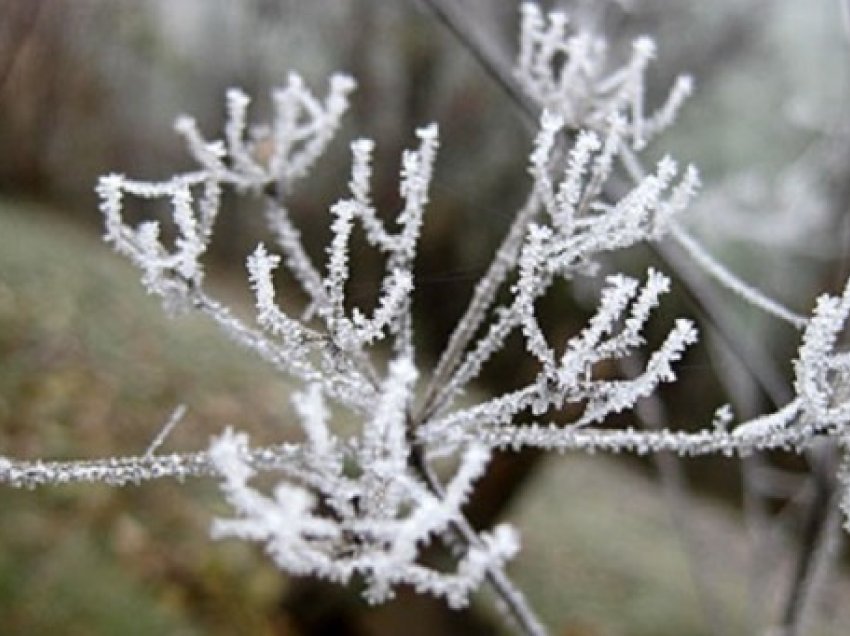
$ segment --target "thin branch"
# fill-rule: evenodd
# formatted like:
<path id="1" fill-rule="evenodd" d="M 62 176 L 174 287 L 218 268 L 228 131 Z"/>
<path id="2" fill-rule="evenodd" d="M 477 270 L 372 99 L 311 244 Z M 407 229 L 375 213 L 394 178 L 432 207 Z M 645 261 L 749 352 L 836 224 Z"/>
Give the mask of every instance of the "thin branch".
<path id="1" fill-rule="evenodd" d="M 29 461 L 0 458 L 0 483 L 13 487 L 30 489 L 41 486 L 52 486 L 77 483 L 102 483 L 112 486 L 139 485 L 145 482 L 165 478 L 184 479 L 188 477 L 204 477 L 217 475 L 210 461 L 208 451 L 197 451 L 188 453 L 174 453 L 166 455 L 149 455 L 91 460 L 49 461 Z M 280 444 L 252 449 L 246 460 L 256 470 L 280 470 L 299 460 L 303 452 L 299 447 L 289 444 Z"/>
<path id="2" fill-rule="evenodd" d="M 809 319 L 791 310 L 754 287 L 746 283 L 715 258 L 678 223 L 673 220 L 670 230 L 671 237 L 684 249 L 688 252 L 692 259 L 697 264 L 720 284 L 739 296 L 753 306 L 789 324 L 798 329 L 804 329 Z"/>
<path id="3" fill-rule="evenodd" d="M 687 478 L 679 457 L 669 453 L 657 453 L 652 459 L 660 479 L 670 518 L 682 542 L 691 578 L 709 633 L 718 636 L 724 632 L 721 628 L 722 613 L 719 607 L 718 602 L 706 575 L 706 560 L 704 552 L 698 544 L 695 527 L 690 516 Z M 636 405 L 636 413 L 647 429 L 655 430 L 664 429 L 669 419 L 664 404 L 657 395 L 653 394 Z M 640 366 L 633 356 L 620 361 L 621 366 L 631 377 L 640 373 Z"/>
<path id="4" fill-rule="evenodd" d="M 726 347 L 729 352 L 753 378 L 774 406 L 778 407 L 791 399 L 792 394 L 788 387 L 787 379 L 772 359 L 746 335 L 736 323 L 734 317 L 722 309 L 726 306 L 716 288 L 707 284 L 693 263 L 684 255 L 683 251 L 662 242 L 658 242 L 649 246 L 652 251 L 675 272 L 687 297 L 692 300 L 703 317 L 707 327 Z"/>
<path id="5" fill-rule="evenodd" d="M 496 51 L 476 36 L 469 22 L 458 15 L 454 4 L 445 0 L 419 0 L 443 27 L 449 31 L 485 71 L 519 108 L 523 115 L 525 124 L 532 130 L 536 128 L 539 110 L 520 87 Z"/>
<path id="6" fill-rule="evenodd" d="M 502 568 L 491 568 L 485 577 L 498 597 L 508 617 L 517 629 L 526 636 L 545 636 L 548 632 L 542 624 L 520 590 L 513 583 Z M 420 448 L 414 448 L 410 458 L 411 467 L 423 480 L 431 491 L 440 498 L 445 497 L 445 491 L 440 481 L 428 463 Z M 466 547 L 480 546 L 481 540 L 465 516 L 461 515 L 460 520 L 452 523 L 451 528 L 454 538 Z"/>
<path id="7" fill-rule="evenodd" d="M 693 261 L 720 284 L 736 294 L 753 306 L 790 324 L 798 329 L 803 329 L 808 322 L 807 318 L 791 310 L 744 281 L 716 259 L 692 237 L 686 231 L 674 218 L 670 220 L 670 235 L 691 256 Z M 622 153 L 623 164 L 633 182 L 637 183 L 646 177 L 646 173 L 637 157 L 629 147 L 623 147 Z"/>
<path id="8" fill-rule="evenodd" d="M 486 273 L 476 286 L 471 300 L 453 332 L 428 385 L 421 409 L 413 419 L 417 422 L 424 422 L 434 411 L 435 405 L 440 402 L 437 398 L 461 363 L 463 354 L 484 319 L 509 271 L 516 265 L 519 254 L 528 225 L 540 210 L 540 204 L 536 195 L 533 191 L 528 200 L 517 214 L 506 236 L 498 250 Z"/>
<path id="9" fill-rule="evenodd" d="M 815 588 L 814 582 L 824 561 L 823 557 L 831 535 L 839 524 L 840 507 L 836 505 L 836 483 L 833 469 L 836 462 L 835 448 L 830 448 L 825 451 L 826 456 L 816 457 L 813 467 L 814 495 L 808 509 L 792 578 L 781 616 L 780 625 L 782 636 L 796 636 L 803 633 L 804 619 L 813 599 Z"/>
<path id="10" fill-rule="evenodd" d="M 156 451 L 160 448 L 166 439 L 181 420 L 185 414 L 187 409 L 185 405 L 181 403 L 173 412 L 165 424 L 153 440 L 145 452 L 144 457 L 149 458 L 153 456 Z"/>
<path id="11" fill-rule="evenodd" d="M 661 429 L 651 431 L 562 427 L 554 424 L 525 423 L 512 426 L 482 424 L 459 431 L 439 431 L 440 440 L 449 444 L 474 441 L 497 448 L 508 446 L 519 448 L 531 446 L 561 451 L 602 452 L 631 452 L 641 455 L 670 451 L 682 456 L 697 456 L 715 454 L 746 456 L 755 451 L 798 449 L 804 450 L 827 438 L 839 436 L 839 432 L 791 423 L 780 429 L 775 428 L 781 422 L 793 422 L 800 410 L 799 397 L 775 413 L 743 423 L 731 432 L 705 429 L 690 433 L 679 430 Z M 81 482 L 99 482 L 115 485 L 133 484 L 158 478 L 178 478 L 213 475 L 206 451 L 190 453 L 69 461 L 16 460 L 0 456 L 0 484 L 16 487 L 31 487 Z M 292 443 L 253 448 L 247 460 L 257 471 L 284 469 L 301 458 L 300 446 Z M 423 441 L 429 439 L 428 432 L 420 429 L 412 440 L 413 449 L 421 449 Z"/>

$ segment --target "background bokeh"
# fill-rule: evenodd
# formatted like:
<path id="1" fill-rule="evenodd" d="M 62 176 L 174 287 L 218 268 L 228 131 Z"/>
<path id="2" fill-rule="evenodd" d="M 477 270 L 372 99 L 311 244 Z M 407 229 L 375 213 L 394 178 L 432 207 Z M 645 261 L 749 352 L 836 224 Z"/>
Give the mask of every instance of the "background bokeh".
<path id="1" fill-rule="evenodd" d="M 270 89 L 294 69 L 320 94 L 331 71 L 351 72 L 359 82 L 343 131 L 290 205 L 311 252 L 319 259 L 327 238 L 327 208 L 346 191 L 349 140 L 363 135 L 377 140 L 375 202 L 386 212 L 398 208 L 398 158 L 420 124 L 439 122 L 442 144 L 417 267 L 416 311 L 421 361 L 433 362 L 526 190 L 531 133 L 514 105 L 453 35 L 419 2 L 256 0 L 0 0 L 0 454 L 12 457 L 94 457 L 142 452 L 178 403 L 189 412 L 168 442 L 168 449 L 196 449 L 229 423 L 249 430 L 256 440 L 278 440 L 289 434 L 289 385 L 193 316 L 170 319 L 142 291 L 134 271 L 100 242 L 100 220 L 93 188 L 98 175 L 114 171 L 154 181 L 191 166 L 170 124 L 181 113 L 193 114 L 209 137 L 220 132 L 226 87 L 239 86 L 255 97 L 251 112 L 262 121 Z M 698 88 L 676 126 L 647 150 L 647 162 L 667 154 L 699 166 L 706 187 L 685 222 L 729 267 L 799 312 L 808 313 L 818 293 L 840 289 L 849 272 L 850 134 L 847 119 L 850 48 L 842 4 L 833 0 L 722 2 L 642 0 L 600 1 L 553 2 L 609 36 L 613 57 L 624 56 L 636 35 L 652 33 L 660 45 L 648 92 L 658 103 L 679 72 L 693 73 Z M 470 514 L 481 525 L 503 517 L 520 526 L 525 547 L 512 572 L 556 633 L 570 635 L 751 633 L 779 613 L 811 494 L 802 459 L 776 455 L 748 468 L 725 458 L 678 462 L 524 454 L 499 459 L 471 505 Z M 486 601 L 458 614 L 410 593 L 382 608 L 367 608 L 351 590 L 284 578 L 254 546 L 208 540 L 208 520 L 223 508 L 213 483 L 160 483 L 116 491 L 100 485 L 0 493 L 0 634 L 490 634 L 500 628 Z M 771 398 L 708 329 L 702 344 L 683 360 L 680 386 L 662 391 L 669 421 L 683 427 L 705 426 L 718 406 L 730 401 L 741 418 L 771 409 Z M 229 199 L 209 266 L 220 294 L 247 308 L 244 256 L 263 235 L 254 205 Z M 722 310 L 744 339 L 776 366 L 779 384 L 788 383 L 798 334 L 719 292 Z M 463 0 L 455 9 L 505 65 L 512 63 L 518 10 L 513 1 Z M 563 338 L 579 329 L 595 302 L 599 281 L 580 279 L 544 302 L 551 334 Z M 839 565 L 813 607 L 810 634 L 845 634 L 848 628 L 850 580 Z M 478 390 L 501 391 L 534 371 L 517 340 L 494 363 Z M 366 249 L 359 252 L 352 294 L 368 301 L 377 286 L 378 264 Z M 635 249 L 604 262 L 602 270 L 639 272 L 657 261 L 649 250 Z M 674 315 L 704 316 L 688 294 L 676 292 L 655 322 L 659 337 Z M 753 503 L 754 484 L 767 480 L 772 490 Z"/>

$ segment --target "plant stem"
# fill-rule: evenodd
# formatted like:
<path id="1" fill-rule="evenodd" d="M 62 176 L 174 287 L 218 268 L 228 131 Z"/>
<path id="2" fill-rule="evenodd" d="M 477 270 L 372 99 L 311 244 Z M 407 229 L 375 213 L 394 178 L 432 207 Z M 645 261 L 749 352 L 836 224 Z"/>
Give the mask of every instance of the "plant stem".
<path id="1" fill-rule="evenodd" d="M 824 552 L 829 546 L 831 531 L 837 528 L 839 509 L 835 501 L 836 485 L 834 477 L 835 454 L 834 449 L 827 449 L 823 454 L 813 452 L 812 480 L 814 484 L 814 493 L 806 514 L 792 580 L 782 611 L 780 622 L 780 633 L 784 636 L 796 636 L 803 633 L 804 618 L 814 596 L 815 580 L 823 563 Z"/>
<path id="2" fill-rule="evenodd" d="M 548 632 L 534 612 L 521 591 L 516 587 L 502 568 L 491 568 L 485 577 L 500 601 L 500 605 L 518 632 L 524 636 L 545 636 Z M 420 447 L 415 446 L 411 452 L 410 463 L 412 469 L 420 476 L 431 491 L 438 497 L 445 497 L 445 491 L 441 482 L 427 462 Z M 481 545 L 481 540 L 467 518 L 463 516 L 451 524 L 451 530 L 456 540 L 465 548 Z"/>

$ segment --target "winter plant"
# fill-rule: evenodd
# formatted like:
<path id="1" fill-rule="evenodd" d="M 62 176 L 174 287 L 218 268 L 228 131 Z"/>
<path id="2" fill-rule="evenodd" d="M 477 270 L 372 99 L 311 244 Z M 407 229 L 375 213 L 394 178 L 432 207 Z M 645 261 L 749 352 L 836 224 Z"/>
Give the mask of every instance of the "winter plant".
<path id="1" fill-rule="evenodd" d="M 269 125 L 248 125 L 249 97 L 237 89 L 228 91 L 224 139 L 207 140 L 190 117 L 175 122 L 198 168 L 162 182 L 139 182 L 115 173 L 101 178 L 98 188 L 108 244 L 139 267 L 146 291 L 161 298 L 168 309 L 202 312 L 231 338 L 304 387 L 292 396 L 301 441 L 256 448 L 246 434 L 228 428 L 195 454 L 161 454 L 158 449 L 173 420 L 143 456 L 67 462 L 1 460 L 0 481 L 14 487 L 89 481 L 122 485 L 169 477 L 215 476 L 233 513 L 212 523 L 212 535 L 260 542 L 282 571 L 344 583 L 358 576 L 369 603 L 385 602 L 401 584 L 444 599 L 453 608 L 466 606 L 472 593 L 488 581 L 520 633 L 541 634 L 546 631 L 504 570 L 521 545 L 516 531 L 506 523 L 480 533 L 472 529 L 462 509 L 494 452 L 531 448 L 562 451 L 746 455 L 771 448 L 801 452 L 830 437 L 847 453 L 839 478 L 845 493 L 840 505 L 850 517 L 850 402 L 844 387 L 850 374 L 850 354 L 836 346 L 850 310 L 850 285 L 841 296 L 820 296 L 811 316 L 799 316 L 737 278 L 715 260 L 679 224 L 700 185 L 696 169 L 665 157 L 646 173 L 637 154 L 672 122 L 692 88 L 689 77 L 676 79 L 664 104 L 652 110 L 645 102 L 645 74 L 656 49 L 649 38 L 636 39 L 626 64 L 613 69 L 604 39 L 572 29 L 564 13 L 545 15 L 530 3 L 522 11 L 516 82 L 539 111 L 538 127 L 528 162 L 529 192 L 433 370 L 417 362 L 412 316 L 415 259 L 440 141 L 436 124 L 416 130 L 417 146 L 403 153 L 399 188 L 403 205 L 391 221 L 381 220 L 371 196 L 373 142 L 365 138 L 352 142 L 349 195 L 330 207 L 331 238 L 323 265 L 311 261 L 287 208 L 290 195 L 333 139 L 355 84 L 349 76 L 333 75 L 324 98 L 315 97 L 296 74 L 272 94 L 273 118 Z M 728 406 L 697 432 L 610 427 L 607 417 L 629 411 L 675 377 L 674 366 L 698 335 L 691 321 L 678 318 L 656 350 L 642 353 L 646 363 L 628 378 L 599 377 L 600 362 L 623 360 L 647 347 L 643 332 L 671 279 L 651 268 L 641 281 L 620 274 L 606 277 L 595 314 L 582 330 L 563 342 L 551 340 L 540 326 L 535 305 L 559 279 L 596 275 L 599 256 L 640 243 L 678 242 L 704 271 L 754 305 L 802 330 L 794 371 L 793 398 L 775 412 L 736 424 Z M 211 244 L 224 189 L 263 200 L 269 238 L 247 258 L 248 279 L 256 301 L 256 325 L 244 321 L 206 290 L 203 257 Z M 526 386 L 472 404 L 457 399 L 516 331 L 539 370 Z M 345 293 L 351 274 L 350 239 L 357 224 L 385 263 L 379 299 L 371 313 L 357 307 Z M 124 216 L 124 200 L 130 197 L 171 202 L 174 239 L 154 220 L 132 225 Z M 277 303 L 274 275 L 283 266 L 309 299 L 301 314 L 286 314 Z M 434 541 L 446 542 L 456 560 L 451 571 L 433 569 L 420 560 L 424 548 Z M 252 485 L 252 478 L 269 470 L 281 479 L 270 493 Z M 613 197 L 612 178 L 622 167 L 633 183 Z M 344 435 L 334 423 L 342 415 L 359 426 Z M 436 473 L 433 462 L 447 457 L 453 471 Z"/>

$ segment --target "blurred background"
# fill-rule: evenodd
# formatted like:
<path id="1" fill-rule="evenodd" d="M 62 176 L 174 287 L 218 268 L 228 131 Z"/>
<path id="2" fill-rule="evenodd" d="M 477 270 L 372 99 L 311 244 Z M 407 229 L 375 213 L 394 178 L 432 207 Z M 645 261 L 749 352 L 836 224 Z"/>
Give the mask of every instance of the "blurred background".
<path id="1" fill-rule="evenodd" d="M 289 386 L 193 316 L 171 320 L 142 291 L 134 270 L 103 244 L 94 186 L 99 175 L 113 171 L 155 181 L 192 166 L 171 125 L 178 114 L 193 114 L 208 138 L 220 134 L 226 87 L 239 86 L 252 95 L 255 122 L 268 114 L 268 92 L 294 69 L 321 95 L 330 72 L 346 71 L 359 81 L 344 128 L 289 206 L 317 260 L 327 240 L 327 208 L 346 191 L 349 140 L 362 136 L 376 139 L 375 202 L 387 213 L 398 208 L 398 155 L 415 141 L 414 128 L 435 120 L 440 126 L 442 143 L 417 268 L 417 328 L 422 362 L 434 361 L 528 188 L 526 166 L 532 132 L 516 106 L 469 51 L 480 46 L 508 69 L 515 51 L 519 5 L 498 0 L 451 2 L 452 13 L 467 29 L 467 43 L 450 32 L 425 1 L 255 0 L 0 0 L 0 454 L 22 458 L 95 457 L 141 453 L 179 403 L 189 412 L 167 443 L 168 450 L 196 449 L 229 423 L 249 430 L 258 442 L 286 436 Z M 482 527 L 504 518 L 521 528 L 524 549 L 510 571 L 557 635 L 758 634 L 797 611 L 807 634 L 845 634 L 850 627 L 849 589 L 837 517 L 823 507 L 834 494 L 831 448 L 818 457 L 764 456 L 745 462 L 719 458 L 680 462 L 668 456 L 645 460 L 527 454 L 499 458 L 469 508 Z M 698 87 L 676 126 L 647 150 L 647 164 L 667 153 L 700 167 L 705 189 L 683 222 L 733 270 L 794 309 L 808 315 L 818 293 L 840 291 L 850 270 L 850 127 L 847 120 L 850 73 L 846 7 L 836 0 L 721 2 L 645 0 L 545 2 L 610 37 L 612 59 L 623 59 L 636 35 L 653 34 L 660 48 L 650 76 L 649 104 L 660 104 L 677 73 L 691 73 Z M 501 629 L 486 597 L 462 613 L 405 592 L 390 605 L 369 609 L 352 590 L 285 578 L 252 545 L 208 540 L 208 523 L 222 507 L 213 483 L 160 483 L 123 490 L 86 486 L 0 494 L 0 634 L 494 634 Z M 741 419 L 768 411 L 788 398 L 798 334 L 707 283 L 712 305 L 689 288 L 688 275 L 643 247 L 613 256 L 602 269 L 640 274 L 650 264 L 674 276 L 676 290 L 653 325 L 661 338 L 677 314 L 698 319 L 704 339 L 680 365 L 682 381 L 638 414 L 645 425 L 706 426 L 716 408 L 728 401 Z M 220 295 L 248 306 L 243 260 L 263 233 L 254 205 L 227 199 L 209 266 Z M 579 330 L 596 302 L 599 281 L 578 279 L 543 302 L 555 340 Z M 479 388 L 484 393 L 514 387 L 535 371 L 518 338 L 494 362 Z M 356 253 L 353 295 L 373 299 L 380 265 L 366 249 Z"/>

